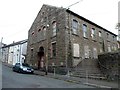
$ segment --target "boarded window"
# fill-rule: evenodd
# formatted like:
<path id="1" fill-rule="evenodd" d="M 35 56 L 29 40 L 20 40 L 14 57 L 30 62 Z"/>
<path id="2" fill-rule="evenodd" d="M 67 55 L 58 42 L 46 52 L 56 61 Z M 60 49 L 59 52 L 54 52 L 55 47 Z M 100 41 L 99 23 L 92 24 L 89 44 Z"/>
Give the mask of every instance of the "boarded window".
<path id="1" fill-rule="evenodd" d="M 84 46 L 84 52 L 85 58 L 89 58 L 89 53 L 90 49 L 89 51 L 89 46 L 85 45 L 87 46 Z"/>
<path id="2" fill-rule="evenodd" d="M 108 52 L 111 52 L 111 49 L 110 42 L 107 42 L 108 50 Z"/>
<path id="3" fill-rule="evenodd" d="M 80 55 L 79 48 L 79 44 L 73 44 L 73 56 L 75 57 L 79 57 Z"/>
<path id="4" fill-rule="evenodd" d="M 103 51 L 103 43 L 101 43 L 99 44 L 100 48 L 100 53 L 104 52 Z"/>
<path id="5" fill-rule="evenodd" d="M 93 56 L 95 59 L 98 58 L 97 52 L 97 48 L 93 48 Z"/>

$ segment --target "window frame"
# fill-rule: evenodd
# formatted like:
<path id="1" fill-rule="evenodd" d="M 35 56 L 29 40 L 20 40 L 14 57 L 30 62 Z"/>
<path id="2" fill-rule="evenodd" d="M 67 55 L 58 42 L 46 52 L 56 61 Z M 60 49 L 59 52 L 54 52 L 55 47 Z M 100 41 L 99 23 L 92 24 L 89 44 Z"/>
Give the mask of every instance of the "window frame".
<path id="1" fill-rule="evenodd" d="M 98 34 L 101 39 L 102 36 L 102 32 L 100 30 Z"/>
<path id="2" fill-rule="evenodd" d="M 78 35 L 78 29 L 79 25 L 78 27 L 78 21 L 75 19 L 73 19 L 72 22 L 72 33 L 76 35 Z"/>
<path id="3" fill-rule="evenodd" d="M 82 25 L 83 33 L 83 37 L 88 38 L 87 31 L 88 31 L 87 26 L 88 25 L 84 24 Z"/>
<path id="4" fill-rule="evenodd" d="M 96 29 L 95 28 L 91 28 L 91 36 L 94 41 L 96 38 Z"/>
<path id="5" fill-rule="evenodd" d="M 53 21 L 52 24 L 52 36 L 56 36 L 57 34 L 57 25 L 56 21 Z"/>
<path id="6" fill-rule="evenodd" d="M 51 45 L 51 57 L 56 57 L 56 41 L 54 42 L 52 42 Z M 52 46 L 55 44 L 55 47 Z"/>

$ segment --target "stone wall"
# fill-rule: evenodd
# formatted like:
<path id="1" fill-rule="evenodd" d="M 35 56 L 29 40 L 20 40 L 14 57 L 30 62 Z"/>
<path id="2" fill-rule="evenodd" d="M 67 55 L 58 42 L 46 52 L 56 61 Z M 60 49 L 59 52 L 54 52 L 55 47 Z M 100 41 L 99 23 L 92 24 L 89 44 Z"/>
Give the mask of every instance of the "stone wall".
<path id="1" fill-rule="evenodd" d="M 102 54 L 98 56 L 99 62 L 99 66 L 101 71 L 105 76 L 106 74 L 106 77 L 110 80 L 118 80 L 118 77 L 120 80 L 120 73 L 119 75 L 120 69 L 120 49 L 119 51 L 108 53 Z"/>

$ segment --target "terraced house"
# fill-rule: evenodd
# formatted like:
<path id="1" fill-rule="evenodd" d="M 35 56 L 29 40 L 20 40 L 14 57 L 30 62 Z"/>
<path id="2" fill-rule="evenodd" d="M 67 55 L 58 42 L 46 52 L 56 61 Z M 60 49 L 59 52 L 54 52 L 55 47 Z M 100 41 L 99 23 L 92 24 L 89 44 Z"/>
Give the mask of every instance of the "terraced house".
<path id="1" fill-rule="evenodd" d="M 96 59 L 100 53 L 109 52 L 113 51 L 117 49 L 117 40 L 116 37 L 118 36 L 93 22 L 71 11 L 71 10 L 60 7 L 56 7 L 48 5 L 43 5 L 37 16 L 32 25 L 28 33 L 28 41 L 27 58 L 27 62 L 38 69 L 46 67 L 49 69 L 49 67 L 55 66 L 57 67 L 61 66 L 65 68 L 77 66 L 80 62 L 86 59 Z"/>

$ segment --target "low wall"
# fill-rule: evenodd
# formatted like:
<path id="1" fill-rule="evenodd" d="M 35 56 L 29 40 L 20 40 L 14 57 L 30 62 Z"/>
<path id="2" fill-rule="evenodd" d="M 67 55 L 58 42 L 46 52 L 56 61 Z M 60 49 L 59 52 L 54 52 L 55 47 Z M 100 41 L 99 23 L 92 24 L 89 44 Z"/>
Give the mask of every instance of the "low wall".
<path id="1" fill-rule="evenodd" d="M 99 63 L 99 67 L 101 71 L 104 75 L 106 75 L 107 78 L 111 80 L 118 80 L 118 77 L 120 80 L 120 49 L 119 51 L 108 53 L 102 54 L 98 56 Z"/>

